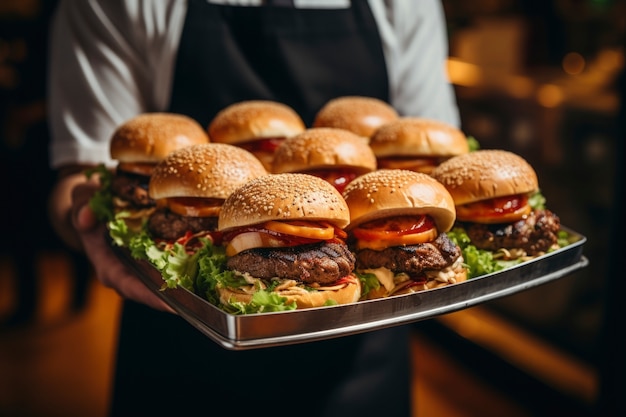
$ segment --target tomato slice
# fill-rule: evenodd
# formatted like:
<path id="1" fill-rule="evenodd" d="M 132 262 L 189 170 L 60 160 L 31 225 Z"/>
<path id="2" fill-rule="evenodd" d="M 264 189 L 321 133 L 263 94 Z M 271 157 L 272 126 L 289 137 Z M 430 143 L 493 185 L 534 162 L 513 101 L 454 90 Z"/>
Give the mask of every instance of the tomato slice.
<path id="1" fill-rule="evenodd" d="M 265 229 L 284 234 L 312 239 L 324 240 L 328 240 L 334 237 L 335 230 L 333 226 L 327 223 L 317 222 L 295 221 L 288 222 L 276 221 L 268 221 L 263 226 Z"/>
<path id="2" fill-rule="evenodd" d="M 356 238 L 368 240 L 383 239 L 398 236 L 417 233 L 429 230 L 435 227 L 434 222 L 430 216 L 424 215 L 416 216 L 397 216 L 374 220 L 363 224 L 354 229 L 353 233 Z"/>
<path id="3" fill-rule="evenodd" d="M 519 195 L 502 197 L 481 201 L 456 207 L 457 217 L 458 221 L 469 221 L 487 223 L 503 223 L 512 222 L 520 219 L 531 212 L 531 208 L 528 203 L 528 195 Z"/>
<path id="4" fill-rule="evenodd" d="M 357 248 L 361 249 L 366 248 L 377 250 L 381 250 L 388 247 L 412 245 L 416 244 L 429 242 L 433 240 L 439 235 L 435 224 L 431 217 L 426 215 L 418 216 L 398 216 L 371 221 L 359 226 L 352 231 L 353 236 L 357 239 Z"/>
<path id="5" fill-rule="evenodd" d="M 284 137 L 273 137 L 269 138 L 264 138 L 260 139 L 252 140 L 248 142 L 240 143 L 237 145 L 253 153 L 258 152 L 274 152 L 278 147 L 284 140 Z"/>
<path id="6" fill-rule="evenodd" d="M 191 197 L 178 197 L 167 199 L 167 205 L 172 212 L 185 216 L 194 217 L 217 217 L 221 209 L 224 200 L 219 199 L 197 198 Z"/>
<path id="7" fill-rule="evenodd" d="M 334 186 L 341 194 L 348 184 L 358 176 L 357 173 L 350 170 L 344 169 L 331 169 L 327 170 L 315 170 L 303 172 L 310 175 L 316 176 L 323 179 Z"/>

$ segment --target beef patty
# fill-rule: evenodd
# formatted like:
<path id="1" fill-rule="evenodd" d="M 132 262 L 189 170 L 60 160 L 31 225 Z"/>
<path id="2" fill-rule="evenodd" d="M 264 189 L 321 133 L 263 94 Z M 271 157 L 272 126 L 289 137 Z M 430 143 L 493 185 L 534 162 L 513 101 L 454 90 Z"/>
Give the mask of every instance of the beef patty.
<path id="1" fill-rule="evenodd" d="M 227 262 L 228 269 L 249 273 L 256 278 L 269 279 L 276 277 L 283 279 L 292 279 L 309 284 L 317 283 L 322 284 L 328 284 L 348 275 L 354 270 L 355 258 L 346 244 L 338 242 L 322 242 L 308 245 L 278 248 L 261 248 L 249 249 L 229 258 Z"/>
<path id="2" fill-rule="evenodd" d="M 495 251 L 502 248 L 511 249 L 517 248 L 525 250 L 527 255 L 534 256 L 545 252 L 557 243 L 560 220 L 554 213 L 548 210 L 534 210 L 525 218 L 512 223 L 500 224 L 467 224 L 463 225 L 471 241 L 477 248 Z"/>
<path id="3" fill-rule="evenodd" d="M 372 269 L 384 267 L 396 273 L 404 272 L 410 275 L 416 275 L 427 270 L 440 270 L 452 265 L 458 258 L 462 254 L 460 249 L 444 232 L 431 242 L 404 246 L 390 247 L 380 251 L 369 249 L 364 249 L 357 252 L 357 269 Z"/>
<path id="4" fill-rule="evenodd" d="M 111 190 L 114 195 L 118 196 L 125 201 L 131 202 L 132 205 L 137 208 L 150 207 L 154 206 L 155 202 L 148 196 L 148 187 L 149 177 L 118 171 L 111 181 Z"/>
<path id="5" fill-rule="evenodd" d="M 147 226 L 150 234 L 156 238 L 170 240 L 174 240 L 185 235 L 189 230 L 193 234 L 204 231 L 215 231 L 217 228 L 217 217 L 196 217 L 182 216 L 165 208 L 158 209 L 149 217 Z"/>

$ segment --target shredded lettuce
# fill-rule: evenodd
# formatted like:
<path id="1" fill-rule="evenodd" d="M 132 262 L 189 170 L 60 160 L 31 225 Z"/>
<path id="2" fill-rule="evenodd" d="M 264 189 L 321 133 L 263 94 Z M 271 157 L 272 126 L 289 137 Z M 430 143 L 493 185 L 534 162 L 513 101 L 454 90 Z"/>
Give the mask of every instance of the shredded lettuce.
<path id="1" fill-rule="evenodd" d="M 524 262 L 522 258 L 511 260 L 496 259 L 491 251 L 479 249 L 472 244 L 464 228 L 456 225 L 453 229 L 447 232 L 448 237 L 461 248 L 463 258 L 465 264 L 468 269 L 468 279 L 503 270 Z M 572 236 L 566 231 L 560 230 L 558 234 L 557 244 L 559 248 L 567 246 L 573 243 L 576 238 Z"/>
<path id="2" fill-rule="evenodd" d="M 361 297 L 365 296 L 371 292 L 379 289 L 381 284 L 379 280 L 374 273 L 356 273 L 357 276 L 361 283 Z"/>
<path id="3" fill-rule="evenodd" d="M 542 210 L 546 208 L 546 200 L 544 196 L 542 194 L 540 190 L 538 190 L 529 197 L 529 205 L 530 205 L 532 209 L 538 210 Z"/>
<path id="4" fill-rule="evenodd" d="M 522 261 L 503 261 L 494 259 L 492 251 L 479 249 L 472 244 L 465 230 L 461 226 L 457 226 L 446 233 L 451 240 L 458 245 L 461 249 L 465 264 L 468 270 L 468 279 L 498 271 L 508 268 L 514 263 L 518 263 Z"/>
<path id="5" fill-rule="evenodd" d="M 469 151 L 472 152 L 480 149 L 480 145 L 477 139 L 476 139 L 472 136 L 467 136 L 467 139 L 469 147 Z"/>
<path id="6" fill-rule="evenodd" d="M 272 281 L 266 289 L 257 288 L 249 304 L 232 300 L 225 304 L 220 305 L 217 289 L 226 287 L 235 288 L 249 284 L 242 276 L 229 270 L 225 269 L 226 258 L 221 247 L 217 247 L 212 253 L 207 253 L 200 255 L 198 259 L 199 271 L 197 276 L 196 283 L 199 293 L 203 294 L 208 301 L 215 305 L 219 305 L 224 310 L 232 314 L 247 314 L 293 310 L 297 308 L 297 304 L 293 301 L 289 303 L 287 298 L 280 295 L 272 291 Z"/>
<path id="7" fill-rule="evenodd" d="M 219 301 L 216 288 L 218 283 L 230 281 L 234 275 L 231 271 L 226 270 L 226 256 L 224 252 L 224 248 L 220 246 L 214 246 L 211 242 L 207 240 L 206 244 L 198 251 L 197 256 L 198 269 L 195 281 L 195 285 L 198 293 L 202 295 L 210 302 L 215 305 L 219 305 Z"/>
<path id="8" fill-rule="evenodd" d="M 226 311 L 232 314 L 244 314 L 263 313 L 294 310 L 297 308 L 296 302 L 287 303 L 287 299 L 274 292 L 263 290 L 259 290 L 254 293 L 250 303 L 245 303 L 234 301 L 230 301 L 227 305 L 223 306 Z"/>
<path id="9" fill-rule="evenodd" d="M 113 219 L 106 224 L 108 228 L 110 237 L 117 246 L 124 247 L 129 247 L 133 237 L 138 233 L 128 228 L 127 224 L 124 220 L 124 216 L 122 215 Z"/>

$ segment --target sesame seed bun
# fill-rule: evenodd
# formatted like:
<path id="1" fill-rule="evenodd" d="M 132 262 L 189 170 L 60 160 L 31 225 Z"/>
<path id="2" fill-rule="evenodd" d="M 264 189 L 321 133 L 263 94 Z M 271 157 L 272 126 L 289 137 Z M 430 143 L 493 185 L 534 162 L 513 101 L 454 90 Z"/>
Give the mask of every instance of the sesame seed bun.
<path id="1" fill-rule="evenodd" d="M 119 126 L 113 133 L 110 144 L 110 154 L 112 158 L 122 163 L 157 163 L 174 150 L 191 145 L 209 142 L 208 135 L 202 126 L 195 120 L 185 115 L 169 113 L 144 113 L 128 120 Z"/>
<path id="2" fill-rule="evenodd" d="M 444 160 L 457 155 L 470 152 L 467 138 L 463 132 L 454 126 L 440 121 L 430 119 L 411 117 L 404 117 L 388 123 L 377 130 L 370 140 L 370 146 L 378 160 L 379 168 L 403 168 L 428 173 L 436 166 Z M 411 161 L 420 159 L 431 159 L 428 163 L 414 163 Z"/>
<path id="3" fill-rule="evenodd" d="M 234 191 L 225 201 L 219 216 L 218 229 L 222 231 L 234 228 L 257 224 L 272 220 L 296 220 L 327 221 L 336 226 L 342 228 L 349 223 L 350 217 L 347 205 L 341 195 L 332 185 L 320 178 L 305 174 L 289 173 L 271 174 L 254 179 Z"/>
<path id="4" fill-rule="evenodd" d="M 349 230 L 359 225 L 372 220 L 394 216 L 427 214 L 432 217 L 440 233 L 448 231 L 452 228 L 456 217 L 454 201 L 442 184 L 426 174 L 407 170 L 378 170 L 363 175 L 352 181 L 346 188 L 343 195 L 350 211 L 350 223 L 346 230 Z"/>
<path id="5" fill-rule="evenodd" d="M 385 102 L 377 98 L 358 96 L 343 96 L 328 101 L 317 113 L 313 123 L 313 127 L 332 127 L 348 130 L 358 135 L 369 139 L 378 128 L 383 125 L 398 118 L 398 114 L 392 106 Z"/>
<path id="6" fill-rule="evenodd" d="M 535 171 L 529 163 L 522 157 L 509 151 L 493 149 L 491 150 L 485 149 L 454 157 L 438 166 L 431 174 L 436 180 L 443 184 L 452 196 L 457 206 L 494 198 L 531 193 L 538 190 L 538 179 Z"/>
<path id="7" fill-rule="evenodd" d="M 363 138 L 349 131 L 336 128 L 310 128 L 299 134 L 285 140 L 275 151 L 272 172 L 277 173 L 295 172 L 339 168 L 348 168 L 359 174 L 376 170 L 376 158 L 371 149 Z"/>
<path id="8" fill-rule="evenodd" d="M 225 108 L 216 115 L 208 126 L 208 133 L 212 141 L 222 143 L 235 144 L 268 137 L 289 137 L 302 132 L 305 128 L 304 123 L 298 114 L 290 107 L 281 103 L 263 100 L 251 100 L 235 103 Z"/>
<path id="9" fill-rule="evenodd" d="M 211 141 L 221 143 L 225 143 L 243 147 L 254 154 L 263 164 L 267 171 L 271 171 L 275 146 L 285 139 L 304 131 L 306 127 L 300 116 L 290 107 L 282 103 L 266 100 L 249 100 L 232 104 L 217 113 L 207 128 Z M 263 143 L 269 146 L 257 146 Z"/>
<path id="10" fill-rule="evenodd" d="M 183 148 L 172 152 L 156 166 L 149 184 L 149 195 L 155 200 L 174 197 L 196 197 L 225 199 L 238 187 L 248 181 L 268 173 L 260 162 L 250 152 L 232 145 L 213 143 L 207 143 Z"/>

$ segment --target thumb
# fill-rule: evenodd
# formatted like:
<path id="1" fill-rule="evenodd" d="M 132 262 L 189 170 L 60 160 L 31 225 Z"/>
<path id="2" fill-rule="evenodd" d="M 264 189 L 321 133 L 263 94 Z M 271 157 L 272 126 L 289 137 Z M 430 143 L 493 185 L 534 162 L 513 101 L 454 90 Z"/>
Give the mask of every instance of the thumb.
<path id="1" fill-rule="evenodd" d="M 93 210 L 86 204 L 79 208 L 75 218 L 75 226 L 78 231 L 88 231 L 96 227 L 98 221 Z"/>
<path id="2" fill-rule="evenodd" d="M 72 221 L 74 226 L 78 232 L 85 232 L 94 229 L 99 221 L 89 205 L 89 202 L 98 188 L 92 184 L 79 184 L 72 191 Z"/>

